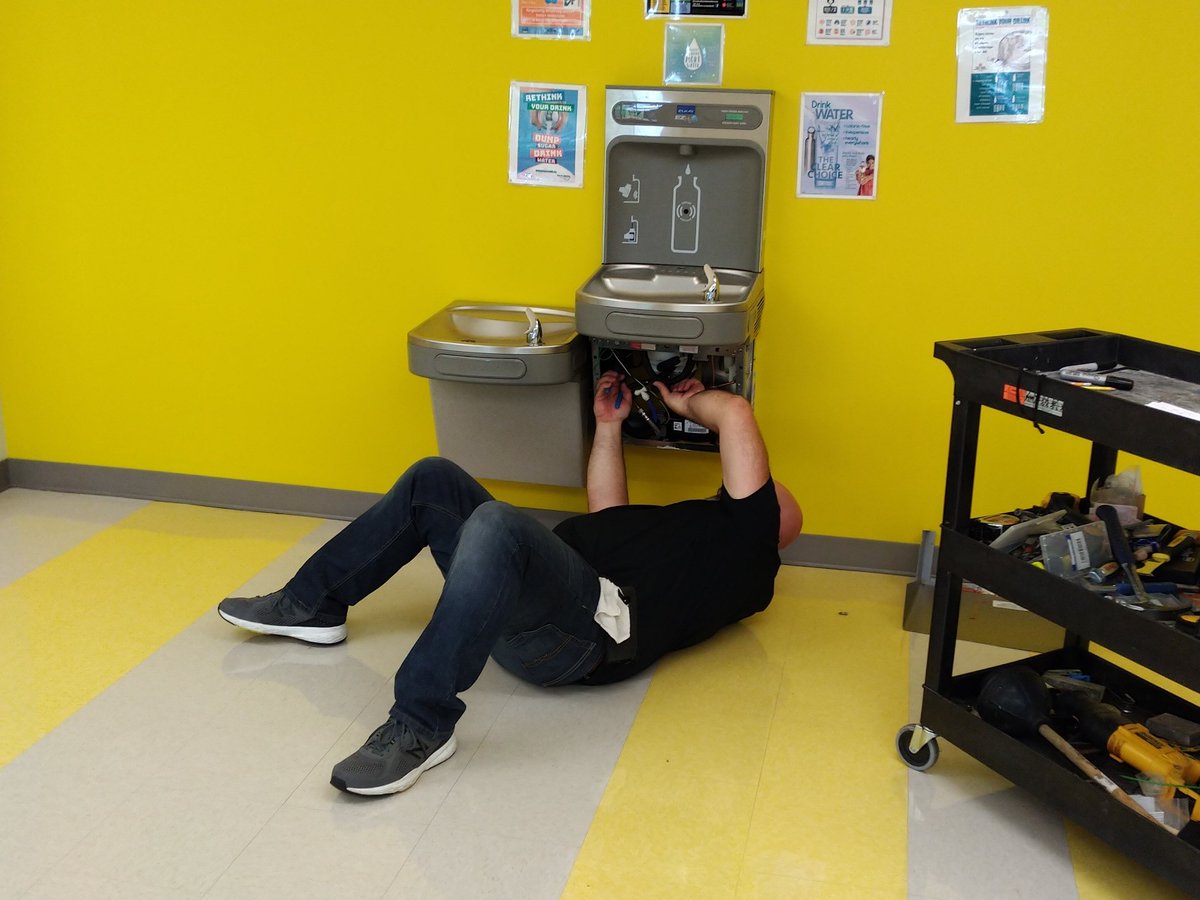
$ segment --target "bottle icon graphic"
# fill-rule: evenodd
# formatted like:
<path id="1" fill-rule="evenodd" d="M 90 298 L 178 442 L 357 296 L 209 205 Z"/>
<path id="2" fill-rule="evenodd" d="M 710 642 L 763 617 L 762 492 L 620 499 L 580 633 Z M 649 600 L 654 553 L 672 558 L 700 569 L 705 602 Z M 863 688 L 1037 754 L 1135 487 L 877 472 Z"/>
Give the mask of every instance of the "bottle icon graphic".
<path id="1" fill-rule="evenodd" d="M 693 175 L 689 164 L 685 168 L 685 173 L 679 176 L 672 195 L 673 211 L 671 241 L 671 250 L 676 253 L 698 253 L 701 192 L 697 177 Z M 685 179 L 690 176 L 690 184 L 685 184 Z"/>
<path id="2" fill-rule="evenodd" d="M 841 167 L 839 160 L 840 136 L 840 123 L 835 124 L 823 124 L 816 133 L 816 161 L 813 174 L 814 186 L 818 188 L 835 189 L 838 181 L 842 178 Z"/>
<path id="3" fill-rule="evenodd" d="M 816 163 L 816 128 L 810 125 L 807 130 L 803 145 L 802 157 L 803 163 L 803 170 L 808 177 L 813 177 Z"/>

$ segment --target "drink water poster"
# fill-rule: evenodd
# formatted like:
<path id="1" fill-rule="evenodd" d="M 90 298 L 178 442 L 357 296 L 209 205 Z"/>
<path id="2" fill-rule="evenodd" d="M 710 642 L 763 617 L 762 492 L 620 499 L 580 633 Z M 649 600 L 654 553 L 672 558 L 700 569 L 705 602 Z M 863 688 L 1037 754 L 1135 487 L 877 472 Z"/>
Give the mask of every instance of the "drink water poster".
<path id="1" fill-rule="evenodd" d="M 879 144 L 883 93 L 802 93 L 801 102 L 797 196 L 865 200 L 875 199 L 879 165 Z"/>

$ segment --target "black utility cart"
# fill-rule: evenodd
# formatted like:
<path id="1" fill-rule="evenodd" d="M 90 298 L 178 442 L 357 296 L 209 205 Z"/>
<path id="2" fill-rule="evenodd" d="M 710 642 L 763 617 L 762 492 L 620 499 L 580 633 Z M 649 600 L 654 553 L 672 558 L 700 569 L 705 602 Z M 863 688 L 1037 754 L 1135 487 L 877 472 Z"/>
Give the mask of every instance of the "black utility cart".
<path id="1" fill-rule="evenodd" d="M 1118 449 L 1200 476 L 1200 419 L 1200 367 L 1200 353 L 1105 332 L 1082 329 L 935 343 L 934 355 L 948 365 L 954 377 L 954 396 L 943 519 L 920 723 L 904 726 L 897 738 L 897 749 L 908 766 L 924 771 L 937 761 L 937 737 L 947 739 L 1016 784 L 1030 790 L 1085 827 L 1189 893 L 1200 893 L 1200 823 L 1191 823 L 1176 836 L 1120 804 L 1038 736 L 1014 737 L 985 722 L 975 711 L 975 701 L 991 669 L 952 677 L 962 584 L 965 578 L 1067 629 L 1063 647 L 1027 660 L 1035 670 L 1080 669 L 1121 699 L 1128 709 L 1172 714 L 1200 723 L 1200 708 L 1089 652 L 1091 641 L 1192 690 L 1200 690 L 1200 638 L 1165 620 L 1152 618 L 968 537 L 981 408 L 986 406 L 1089 441 L 1092 445 L 1084 494 L 1093 483 L 1115 472 Z M 1045 373 L 1094 362 L 1102 368 L 1126 367 L 1120 374 L 1135 381 L 1133 390 L 1102 392 L 1048 377 Z M 1119 783 L 1131 772 L 1100 750 L 1089 758 Z"/>

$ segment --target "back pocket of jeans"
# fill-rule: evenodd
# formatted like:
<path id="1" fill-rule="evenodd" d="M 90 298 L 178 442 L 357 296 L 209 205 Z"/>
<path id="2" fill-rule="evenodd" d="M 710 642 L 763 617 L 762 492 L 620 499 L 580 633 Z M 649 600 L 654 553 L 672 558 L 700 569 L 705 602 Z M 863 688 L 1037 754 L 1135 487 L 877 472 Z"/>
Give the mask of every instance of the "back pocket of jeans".
<path id="1" fill-rule="evenodd" d="M 517 634 L 507 640 L 508 647 L 519 659 L 532 680 L 544 686 L 551 686 L 573 676 L 579 676 L 578 668 L 595 647 L 593 642 L 579 639 L 563 631 L 553 624 L 546 624 L 536 629 Z"/>

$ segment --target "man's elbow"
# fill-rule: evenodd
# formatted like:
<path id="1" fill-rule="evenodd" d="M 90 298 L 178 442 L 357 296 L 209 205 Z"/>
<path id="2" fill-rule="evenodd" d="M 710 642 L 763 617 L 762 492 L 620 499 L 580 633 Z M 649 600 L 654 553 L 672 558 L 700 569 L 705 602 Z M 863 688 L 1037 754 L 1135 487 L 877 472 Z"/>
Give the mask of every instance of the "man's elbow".
<path id="1" fill-rule="evenodd" d="M 785 547 L 798 537 L 803 527 L 803 514 L 801 508 L 788 488 L 780 482 L 776 481 L 775 486 L 780 512 L 779 548 Z"/>
<path id="2" fill-rule="evenodd" d="M 757 424 L 752 406 L 748 399 L 740 394 L 728 393 L 724 395 L 730 399 L 724 401 L 721 411 L 719 429 L 721 424 L 727 427 L 733 425 L 751 426 L 757 428 Z"/>

